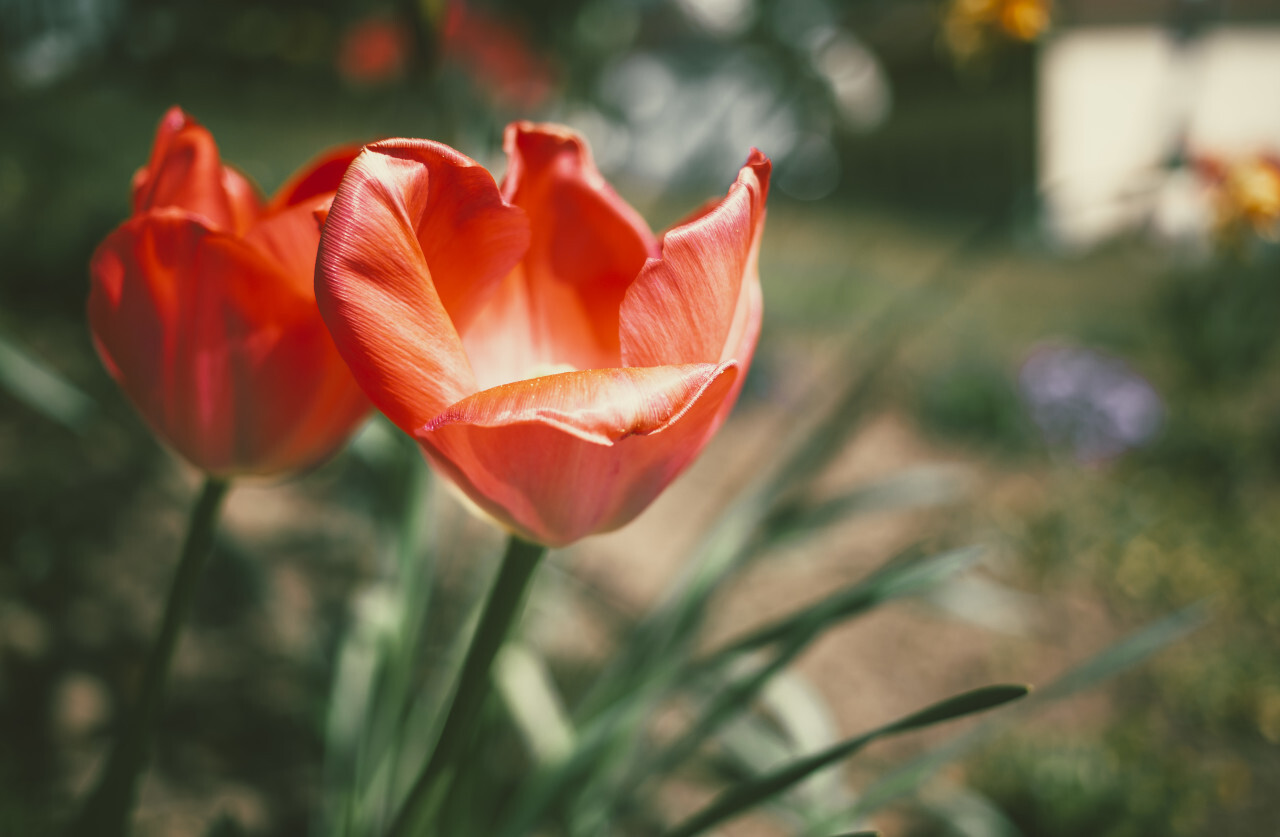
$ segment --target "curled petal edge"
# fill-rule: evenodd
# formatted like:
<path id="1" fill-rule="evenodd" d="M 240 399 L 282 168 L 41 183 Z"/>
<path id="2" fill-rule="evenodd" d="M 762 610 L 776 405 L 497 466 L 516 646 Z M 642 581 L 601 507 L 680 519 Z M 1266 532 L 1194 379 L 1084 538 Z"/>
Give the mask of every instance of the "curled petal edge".
<path id="1" fill-rule="evenodd" d="M 164 208 L 178 208 L 201 215 L 213 226 L 243 235 L 262 211 L 262 204 L 256 188 L 244 175 L 223 163 L 216 143 L 210 131 L 176 105 L 166 112 L 158 127 L 148 162 L 133 175 L 133 215 Z"/>
<path id="2" fill-rule="evenodd" d="M 267 207 L 268 213 L 281 211 L 289 207 L 325 196 L 331 196 L 337 189 L 347 169 L 364 147 L 352 144 L 332 148 L 312 160 L 292 175 L 272 198 Z"/>
<path id="3" fill-rule="evenodd" d="M 505 384 L 479 392 L 456 403 L 418 430 L 415 435 L 421 440 L 449 425 L 463 424 L 487 428 L 536 423 L 550 426 L 592 444 L 608 446 L 634 435 L 656 435 L 678 422 L 723 374 L 738 375 L 738 363 L 731 360 L 721 364 L 689 364 L 681 366 L 595 370 L 562 373 Z M 601 409 L 587 403 L 561 410 L 547 404 L 564 397 L 553 393 L 564 383 L 584 391 L 601 381 L 602 376 L 609 376 L 614 390 L 635 387 L 625 397 L 634 409 L 619 410 L 606 403 Z M 635 383 L 660 372 L 668 372 L 676 393 L 648 381 L 648 394 Z M 645 415 L 645 396 L 664 396 L 665 409 Z"/>
<path id="4" fill-rule="evenodd" d="M 528 222 L 523 210 L 505 204 L 491 175 L 475 162 L 442 144 L 421 140 L 388 140 L 366 146 L 351 165 L 330 207 L 320 242 L 315 277 L 316 300 L 339 349 L 373 402 L 407 433 L 479 388 L 459 335 L 497 283 L 515 266 L 528 241 Z"/>
<path id="5" fill-rule="evenodd" d="M 640 513 L 691 463 L 731 409 L 740 374 L 736 363 L 641 369 L 595 370 L 536 379 L 526 392 L 496 387 L 455 406 L 415 434 L 427 457 L 482 511 L 521 536 L 550 546 L 563 546 L 590 535 L 619 528 Z M 550 405 L 528 393 L 583 392 L 591 388 L 602 403 L 593 411 L 589 403 L 570 410 L 566 404 Z M 635 382 L 647 379 L 647 392 L 640 394 Z"/>
<path id="6" fill-rule="evenodd" d="M 662 235 L 661 256 L 649 258 L 623 298 L 620 315 L 621 359 L 627 367 L 722 361 L 738 348 L 731 344 L 748 295 L 747 286 L 759 282 L 755 269 L 756 253 L 762 231 L 772 162 L 754 147 L 724 199 L 706 205 Z"/>

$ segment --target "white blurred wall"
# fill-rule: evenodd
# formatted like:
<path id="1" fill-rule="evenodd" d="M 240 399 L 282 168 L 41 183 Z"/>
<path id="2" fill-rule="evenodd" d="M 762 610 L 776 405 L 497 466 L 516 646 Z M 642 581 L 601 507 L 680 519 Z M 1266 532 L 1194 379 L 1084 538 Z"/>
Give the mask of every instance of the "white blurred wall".
<path id="1" fill-rule="evenodd" d="M 1071 248 L 1085 248 L 1117 233 L 1148 222 L 1155 213 L 1170 211 L 1156 203 L 1184 200 L 1187 195 L 1171 195 L 1170 183 L 1161 167 L 1177 145 L 1179 133 L 1186 132 L 1188 150 L 1195 155 L 1231 156 L 1269 150 L 1280 154 L 1280 26 L 1219 27 L 1180 47 L 1168 30 L 1154 26 L 1065 29 L 1043 46 L 1039 68 L 1039 179 L 1048 231 L 1058 243 Z"/>

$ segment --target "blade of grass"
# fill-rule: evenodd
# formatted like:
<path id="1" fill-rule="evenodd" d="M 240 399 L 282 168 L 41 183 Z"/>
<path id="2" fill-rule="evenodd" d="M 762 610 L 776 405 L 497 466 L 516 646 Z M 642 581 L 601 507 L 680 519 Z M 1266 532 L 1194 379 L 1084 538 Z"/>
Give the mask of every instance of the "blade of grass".
<path id="1" fill-rule="evenodd" d="M 818 753 L 792 762 L 770 773 L 725 791 L 708 806 L 668 832 L 667 837 L 692 837 L 734 817 L 786 790 L 815 772 L 850 757 L 877 739 L 907 732 L 990 709 L 1023 697 L 1029 692 L 1029 688 L 1021 685 L 996 685 L 977 689 L 951 697 L 901 719 L 840 743 Z"/>
<path id="2" fill-rule="evenodd" d="M 563 702 L 553 682 L 544 660 L 531 649 L 516 641 L 509 641 L 503 646 L 495 660 L 494 675 L 497 691 L 533 757 L 538 763 L 551 764 L 561 761 L 574 749 L 574 732 L 564 710 Z"/>
<path id="3" fill-rule="evenodd" d="M 757 701 L 758 709 L 755 716 L 762 727 L 773 729 L 789 757 L 819 751 L 840 741 L 839 730 L 830 704 L 806 677 L 794 670 L 787 670 L 766 684 Z M 853 800 L 841 777 L 833 771 L 812 777 L 789 795 L 804 807 L 806 822 L 817 821 L 816 809 L 824 810 L 842 808 Z M 736 748 L 739 731 L 747 725 L 742 722 L 754 716 L 744 716 L 724 730 L 719 736 L 730 753 Z M 762 768 L 758 767 L 751 773 L 758 773 Z"/>
<path id="4" fill-rule="evenodd" d="M 534 572 L 547 548 L 512 535 L 481 615 L 448 706 L 446 717 L 431 755 L 417 777 L 388 832 L 391 837 L 408 837 L 422 832 L 427 825 L 432 806 L 446 794 L 449 774 L 472 737 L 475 723 L 491 690 L 491 669 L 493 660 L 508 634 L 519 612 Z"/>
<path id="5" fill-rule="evenodd" d="M 82 431 L 96 410 L 95 402 L 70 383 L 0 334 L 0 384 L 16 398 L 47 417 L 76 432 Z"/>
<path id="6" fill-rule="evenodd" d="M 648 692 L 637 695 L 634 700 L 620 701 L 578 728 L 576 747 L 568 757 L 543 769 L 513 803 L 511 815 L 498 833 L 499 837 L 522 837 L 534 831 L 545 815 L 561 805 L 570 794 L 582 791 L 592 777 L 608 770 L 629 749 L 633 730 L 640 728 L 647 717 L 654 693 L 666 689 L 666 683 L 644 684 Z"/>
<path id="7" fill-rule="evenodd" d="M 761 527 L 763 535 L 758 548 L 765 549 L 791 543 L 816 534 L 827 527 L 856 515 L 877 511 L 931 506 L 951 502 L 958 496 L 965 481 L 960 470 L 953 467 L 920 467 L 907 470 L 877 483 L 858 487 L 832 498 L 815 503 L 787 503 L 779 505 Z"/>
<path id="8" fill-rule="evenodd" d="M 1199 628 L 1207 621 L 1207 606 L 1201 602 L 1178 611 L 1132 634 L 1070 670 L 1007 713 L 976 728 L 908 763 L 867 789 L 856 803 L 809 834 L 816 837 L 833 823 L 855 821 L 872 813 L 891 801 L 913 792 L 942 767 L 957 760 L 1003 731 L 1030 713 L 1091 688 L 1138 664 Z"/>
<path id="9" fill-rule="evenodd" d="M 718 693 L 685 734 L 636 773 L 637 777 L 669 772 L 709 739 L 725 722 L 747 708 L 771 678 L 787 666 L 817 638 L 835 624 L 854 618 L 891 599 L 923 592 L 973 564 L 982 553 L 981 548 L 967 548 L 913 561 L 894 561 L 854 585 L 759 630 L 709 657 L 702 666 L 691 666 L 691 673 L 717 669 L 726 661 L 746 651 L 776 642 L 782 646 L 773 657 L 754 672 L 729 684 Z"/>
<path id="10" fill-rule="evenodd" d="M 768 441 L 768 455 L 759 458 L 776 463 L 763 468 L 727 511 L 720 515 L 661 604 L 639 623 L 576 709 L 575 718 L 580 728 L 618 702 L 644 703 L 629 714 L 630 726 L 610 730 L 616 747 L 641 747 L 646 720 L 679 681 L 715 593 L 728 579 L 762 553 L 768 544 L 760 524 L 826 466 L 830 454 L 859 427 L 880 383 L 900 349 L 904 337 L 921 332 L 919 324 L 937 311 L 939 292 L 964 261 L 959 258 L 1001 228 L 1001 218 L 992 218 L 976 227 L 933 275 L 894 300 L 864 329 L 851 334 L 824 374 L 814 377 L 810 402 L 826 407 L 813 411 L 816 421 L 798 424 L 780 446 L 774 437 Z M 573 789 L 582 797 L 613 798 L 625 773 L 600 770 L 591 772 L 585 785 Z M 777 448 L 786 452 L 780 460 L 771 455 Z"/>
<path id="11" fill-rule="evenodd" d="M 191 512 L 186 534 L 158 628 L 146 659 L 138 694 L 115 741 L 101 774 L 67 831 L 68 837 L 125 837 L 129 832 L 138 783 L 149 761 L 174 653 L 183 627 L 193 605 L 205 567 L 212 551 L 223 502 L 230 487 L 226 479 L 206 475 L 203 488 Z"/>
<path id="12" fill-rule="evenodd" d="M 399 764 L 405 706 L 411 702 L 415 660 L 421 642 L 434 579 L 435 552 L 426 539 L 427 521 L 434 510 L 431 476 L 415 446 L 383 422 L 373 421 L 364 429 L 355 447 L 362 459 L 392 491 L 378 516 L 381 529 L 390 535 L 383 542 L 380 577 L 360 596 L 338 657 L 326 740 L 324 813 L 317 833 L 360 834 L 380 831 L 389 815 L 395 783 L 395 765 Z"/>
<path id="13" fill-rule="evenodd" d="M 423 641 L 434 589 L 437 554 L 426 538 L 428 510 L 434 510 L 434 483 L 429 469 L 419 453 L 414 450 L 405 457 L 406 474 L 402 506 L 397 520 L 395 546 L 396 611 L 400 617 L 397 629 L 389 638 L 367 738 L 367 748 L 362 753 L 367 787 L 384 763 L 389 764 L 381 803 L 378 807 L 376 827 L 380 830 L 395 808 L 401 745 L 406 717 L 414 700 L 415 666 Z"/>
<path id="14" fill-rule="evenodd" d="M 338 651 L 326 722 L 323 773 L 324 794 L 311 830 L 316 834 L 342 837 L 352 833 L 358 819 L 359 799 L 366 782 L 358 782 L 358 756 L 368 722 L 378 670 L 383 663 L 384 634 L 389 630 L 385 616 L 392 608 L 389 592 L 378 586 L 362 592 L 356 601 L 352 623 L 347 627 Z"/>
<path id="15" fill-rule="evenodd" d="M 706 743 L 724 724 L 747 709 L 770 680 L 795 660 L 815 639 L 833 625 L 853 618 L 888 600 L 926 592 L 976 562 L 984 550 L 973 546 L 923 558 L 912 557 L 909 549 L 855 584 L 758 630 L 701 660 L 690 665 L 679 680 L 683 683 L 706 681 L 736 656 L 776 643 L 781 645 L 767 662 L 750 674 L 731 682 L 715 695 L 686 731 L 667 747 L 651 755 L 638 755 L 617 784 L 619 788 L 639 794 L 647 778 L 668 774 Z M 614 811 L 626 809 L 625 793 L 604 794 Z"/>
<path id="16" fill-rule="evenodd" d="M 760 524 L 770 518 L 775 509 L 825 467 L 831 455 L 860 425 L 873 395 L 907 338 L 923 331 L 920 326 L 937 308 L 939 296 L 971 254 L 1003 227 L 1003 217 L 992 217 L 976 225 L 932 275 L 894 299 L 861 330 L 854 329 L 822 375 L 816 375 L 805 403 L 824 405 L 813 413 L 818 419 L 796 425 L 782 445 L 770 437 L 767 452 L 758 459 L 775 465 L 760 468 L 757 476 L 717 520 L 694 553 L 685 573 L 658 607 L 640 624 L 579 706 L 576 716 L 580 721 L 633 692 L 637 682 L 687 657 L 712 596 L 728 577 L 769 545 Z M 851 358 L 861 358 L 852 375 L 849 370 Z M 953 282 L 952 292 L 963 292 L 965 285 Z M 779 460 L 772 453 L 780 448 L 785 453 Z"/>
<path id="17" fill-rule="evenodd" d="M 765 625 L 692 663 L 689 669 L 704 671 L 718 668 L 732 658 L 784 640 L 801 632 L 825 629 L 834 623 L 852 618 L 882 603 L 924 593 L 976 564 L 986 551 L 982 546 L 968 546 L 925 557 L 914 556 L 915 547 L 900 553 L 867 577 L 807 607 Z"/>
<path id="18" fill-rule="evenodd" d="M 748 780 L 797 757 L 824 750 L 841 740 L 825 700 L 798 673 L 784 671 L 767 683 L 757 701 L 757 711 L 731 719 L 717 734 L 718 747 L 702 751 L 689 766 L 690 775 L 698 777 L 710 769 L 718 787 L 727 787 Z M 831 812 L 847 807 L 854 798 L 838 771 L 824 770 L 811 775 L 788 791 L 773 798 L 768 805 L 770 815 L 778 818 L 788 833 L 797 833 L 818 822 L 825 821 Z"/>

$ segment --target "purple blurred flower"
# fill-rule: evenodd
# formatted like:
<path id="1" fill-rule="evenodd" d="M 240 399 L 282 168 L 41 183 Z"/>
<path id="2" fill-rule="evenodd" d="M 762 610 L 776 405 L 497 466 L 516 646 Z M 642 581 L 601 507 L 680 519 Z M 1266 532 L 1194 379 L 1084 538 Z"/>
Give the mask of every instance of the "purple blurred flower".
<path id="1" fill-rule="evenodd" d="M 1122 360 L 1082 347 L 1055 345 L 1036 348 L 1023 364 L 1019 376 L 1019 389 L 1033 419 L 1050 445 L 1070 447 L 1078 461 L 1093 464 L 1112 459 L 1129 449 L 1140 446 L 1152 438 L 1162 423 L 1165 410 L 1162 400 L 1150 383 Z"/>

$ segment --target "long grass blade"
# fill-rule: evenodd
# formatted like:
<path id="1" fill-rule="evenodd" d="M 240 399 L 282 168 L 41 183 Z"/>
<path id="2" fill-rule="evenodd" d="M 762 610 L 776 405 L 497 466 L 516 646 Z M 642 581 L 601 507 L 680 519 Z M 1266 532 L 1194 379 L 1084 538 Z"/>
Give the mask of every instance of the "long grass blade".
<path id="1" fill-rule="evenodd" d="M 1030 713 L 1089 689 L 1137 665 L 1172 644 L 1184 638 L 1207 621 L 1207 606 L 1201 602 L 1178 611 L 1138 631 L 1070 670 L 1014 708 L 897 769 L 883 779 L 867 788 L 856 803 L 808 834 L 817 837 L 836 824 L 861 819 L 894 800 L 914 792 L 943 767 L 959 759 L 1004 731 Z"/>
<path id="2" fill-rule="evenodd" d="M 824 374 L 816 375 L 805 403 L 823 405 L 816 420 L 795 427 L 781 446 L 770 439 L 770 450 L 756 478 L 718 519 L 695 552 L 685 575 L 673 586 L 671 594 L 640 624 L 577 710 L 579 720 L 597 713 L 633 691 L 637 683 L 648 679 L 653 671 L 687 659 L 715 590 L 768 544 L 761 525 L 824 468 L 833 452 L 860 426 L 873 395 L 907 338 L 921 332 L 920 322 L 937 312 L 938 304 L 926 304 L 928 298 L 964 291 L 964 284 L 952 282 L 966 259 L 1003 228 L 1003 218 L 992 218 L 976 226 L 930 276 L 900 296 L 848 338 Z M 776 448 L 785 451 L 781 459 L 771 454 Z M 850 373 L 850 359 L 859 359 Z"/>
<path id="3" fill-rule="evenodd" d="M 915 547 L 899 554 L 867 577 L 803 609 L 761 627 L 698 660 L 690 668 L 695 670 L 715 669 L 737 656 L 783 641 L 798 634 L 816 631 L 820 633 L 833 624 L 855 617 L 880 604 L 897 599 L 923 594 L 978 563 L 986 550 L 980 546 L 968 546 L 925 557 L 917 557 Z"/>
<path id="4" fill-rule="evenodd" d="M 967 482 L 963 470 L 956 467 L 926 466 L 907 470 L 881 481 L 857 487 L 833 497 L 816 502 L 794 501 L 778 505 L 761 527 L 762 535 L 757 548 L 764 549 L 792 543 L 817 534 L 827 527 L 855 516 L 874 512 L 934 506 L 956 501 Z"/>
<path id="5" fill-rule="evenodd" d="M 666 837 L 693 837 L 785 791 L 815 772 L 850 757 L 877 739 L 903 733 L 990 709 L 1023 697 L 1030 691 L 1024 685 L 995 685 L 966 692 L 944 700 L 894 722 L 840 743 L 816 754 L 792 762 L 768 774 L 725 791 L 708 806 L 669 832 Z"/>
<path id="6" fill-rule="evenodd" d="M 0 387 L 42 414 L 76 432 L 82 431 L 97 409 L 94 401 L 46 365 L 0 335 Z"/>
<path id="7" fill-rule="evenodd" d="M 833 625 L 853 618 L 888 600 L 923 592 L 973 564 L 982 553 L 982 549 L 970 547 L 923 559 L 893 561 L 870 576 L 833 595 L 759 630 L 711 655 L 702 666 L 690 666 L 693 675 L 720 668 L 723 663 L 744 652 L 775 643 L 782 645 L 770 660 L 751 674 L 731 683 L 716 695 L 687 731 L 662 753 L 641 773 L 664 773 L 674 768 L 700 746 L 727 721 L 749 706 L 768 682 Z"/>

